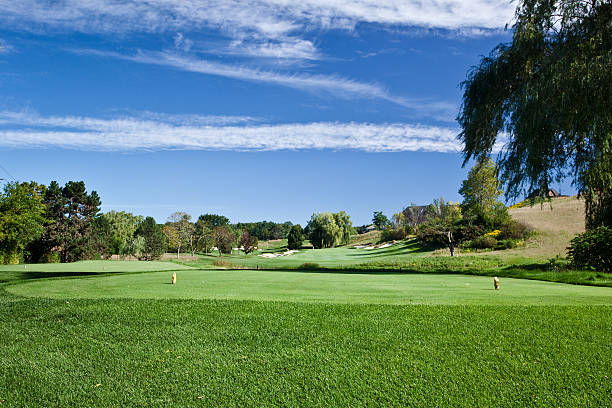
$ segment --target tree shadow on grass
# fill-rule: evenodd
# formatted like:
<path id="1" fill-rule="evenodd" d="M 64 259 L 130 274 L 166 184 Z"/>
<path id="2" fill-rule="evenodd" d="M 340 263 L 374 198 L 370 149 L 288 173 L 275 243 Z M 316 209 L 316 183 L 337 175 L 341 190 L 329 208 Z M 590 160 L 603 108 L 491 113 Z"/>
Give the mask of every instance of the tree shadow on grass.
<path id="1" fill-rule="evenodd" d="M 38 279 L 53 278 L 76 277 L 84 276 L 103 275 L 108 273 L 90 272 L 33 272 L 20 272 L 20 276 L 21 280 L 29 280 Z"/>

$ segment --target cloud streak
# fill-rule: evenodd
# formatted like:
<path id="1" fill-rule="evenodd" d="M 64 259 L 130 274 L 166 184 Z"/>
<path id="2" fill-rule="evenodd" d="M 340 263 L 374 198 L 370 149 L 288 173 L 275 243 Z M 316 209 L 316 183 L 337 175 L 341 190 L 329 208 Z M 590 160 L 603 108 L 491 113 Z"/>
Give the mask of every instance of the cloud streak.
<path id="1" fill-rule="evenodd" d="M 315 93 L 320 92 L 343 98 L 352 98 L 381 99 L 411 109 L 421 116 L 431 117 L 443 121 L 453 121 L 456 114 L 456 106 L 447 102 L 435 101 L 421 101 L 393 95 L 386 89 L 378 84 L 361 82 L 343 77 L 332 75 L 314 75 L 294 73 L 287 74 L 282 72 L 257 69 L 190 57 L 171 52 L 145 52 L 141 51 L 135 54 L 122 54 L 114 52 L 91 50 L 72 50 L 76 53 L 121 59 L 137 63 L 157 65 L 200 74 L 219 76 L 252 82 L 267 83 Z"/>
<path id="2" fill-rule="evenodd" d="M 217 124 L 202 125 L 184 124 L 166 120 L 147 120 L 131 117 L 112 119 L 67 116 L 63 117 L 43 116 L 26 112 L 0 112 L 0 123 L 5 129 L 0 131 L 0 146 L 14 148 L 42 148 L 55 147 L 94 151 L 171 150 L 218 150 L 251 151 L 308 150 L 314 149 L 357 150 L 369 152 L 433 151 L 438 152 L 460 152 L 460 145 L 456 138 L 457 130 L 449 128 L 398 123 L 390 124 L 317 122 L 313 123 L 225 125 L 221 116 Z M 192 123 L 202 123 L 196 119 L 192 118 Z"/>
<path id="3" fill-rule="evenodd" d="M 352 29 L 360 22 L 431 28 L 458 29 L 471 27 L 489 29 L 500 29 L 512 18 L 515 4 L 507 0 L 433 0 L 429 1 L 413 0 L 363 0 L 357 1 L 335 0 L 305 0 L 297 1 L 275 0 L 103 0 L 64 0 L 60 2 L 52 2 L 36 0 L 0 0 L 0 19 L 7 23 L 26 26 L 35 23 L 57 28 L 90 32 L 157 32 L 169 30 L 201 28 L 205 26 L 221 29 L 229 33 L 242 33 L 246 31 L 269 38 L 280 38 L 293 32 L 311 27 L 327 29 Z"/>

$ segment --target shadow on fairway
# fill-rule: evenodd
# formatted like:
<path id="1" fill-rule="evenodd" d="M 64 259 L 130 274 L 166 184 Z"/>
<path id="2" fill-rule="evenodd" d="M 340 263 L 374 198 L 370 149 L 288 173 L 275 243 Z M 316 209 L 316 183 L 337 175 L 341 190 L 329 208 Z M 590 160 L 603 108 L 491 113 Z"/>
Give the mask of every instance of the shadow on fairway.
<path id="1" fill-rule="evenodd" d="M 36 279 L 53 278 L 76 277 L 84 276 L 103 275 L 108 273 L 90 272 L 21 272 L 20 276 L 22 280 L 29 280 Z"/>

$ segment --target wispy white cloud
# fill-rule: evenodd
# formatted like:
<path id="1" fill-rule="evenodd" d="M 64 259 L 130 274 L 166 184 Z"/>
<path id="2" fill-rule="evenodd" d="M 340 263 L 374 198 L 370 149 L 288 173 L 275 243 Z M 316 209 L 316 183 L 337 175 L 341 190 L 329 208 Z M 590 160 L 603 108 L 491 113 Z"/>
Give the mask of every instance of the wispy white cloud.
<path id="1" fill-rule="evenodd" d="M 438 101 L 418 100 L 392 95 L 387 89 L 376 83 L 365 83 L 339 76 L 331 75 L 314 75 L 294 73 L 286 73 L 275 71 L 257 69 L 190 57 L 181 54 L 166 52 L 140 52 L 133 54 L 123 54 L 112 52 L 93 50 L 72 50 L 72 52 L 121 59 L 139 63 L 158 65 L 196 73 L 219 76 L 247 81 L 269 83 L 310 92 L 328 93 L 336 97 L 349 98 L 364 98 L 385 100 L 410 109 L 418 115 L 430 117 L 442 121 L 453 121 L 456 113 L 456 106 L 448 102 Z"/>
<path id="2" fill-rule="evenodd" d="M 267 151 L 313 149 L 359 150 L 371 152 L 416 151 L 459 152 L 460 145 L 456 138 L 457 130 L 441 127 L 405 124 L 337 123 L 323 122 L 261 125 L 257 124 L 233 125 L 214 124 L 208 125 L 181 124 L 171 120 L 164 120 L 165 116 L 160 115 L 158 120 L 146 120 L 130 117 L 107 119 L 68 116 L 64 117 L 42 116 L 28 112 L 0 112 L 0 123 L 5 129 L 0 131 L 0 147 L 34 148 L 57 147 L 87 150 L 121 151 L 138 150 L 212 150 Z M 207 121 L 192 118 L 191 124 Z"/>
<path id="3" fill-rule="evenodd" d="M 374 23 L 389 28 L 425 30 L 438 29 L 448 30 L 462 36 L 478 36 L 500 30 L 512 19 L 515 0 L 361 0 L 357 1 L 335 0 L 154 0 L 66 0 L 55 2 L 35 0 L 0 0 L 0 21 L 4 27 L 16 27 L 28 30 L 50 29 L 91 33 L 116 33 L 145 32 L 150 33 L 179 32 L 175 39 L 182 49 L 191 49 L 192 42 L 184 36 L 186 32 L 196 32 L 206 29 L 218 30 L 231 40 L 223 52 L 255 57 L 287 60 L 293 58 L 315 59 L 321 56 L 312 43 L 304 37 L 304 33 L 315 30 L 353 30 L 360 23 Z"/>
<path id="4" fill-rule="evenodd" d="M 66 29 L 90 32 L 142 31 L 146 32 L 200 28 L 204 26 L 219 28 L 227 32 L 241 32 L 248 31 L 270 38 L 280 38 L 298 30 L 314 27 L 329 29 L 351 29 L 360 22 L 448 29 L 474 28 L 496 29 L 504 26 L 513 16 L 515 2 L 508 0 L 433 0 L 429 1 L 413 0 L 363 0 L 357 1 L 335 0 L 222 0 L 64 0 L 60 2 L 52 2 L 36 0 L 0 0 L 0 19 L 4 22 L 26 26 L 34 23 Z"/>

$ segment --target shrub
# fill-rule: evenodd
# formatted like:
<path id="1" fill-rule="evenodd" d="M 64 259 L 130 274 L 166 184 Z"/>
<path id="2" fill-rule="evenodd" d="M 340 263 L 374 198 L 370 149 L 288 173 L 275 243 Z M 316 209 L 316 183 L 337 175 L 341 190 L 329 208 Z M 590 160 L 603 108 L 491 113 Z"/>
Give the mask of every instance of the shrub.
<path id="1" fill-rule="evenodd" d="M 299 266 L 298 269 L 303 270 L 316 270 L 320 268 L 319 264 L 310 262 L 306 262 Z"/>
<path id="2" fill-rule="evenodd" d="M 494 237 L 490 236 L 482 236 L 477 238 L 472 241 L 472 247 L 478 249 L 491 249 L 495 248 L 497 244 L 497 240 Z"/>
<path id="3" fill-rule="evenodd" d="M 500 239 L 524 239 L 530 235 L 532 231 L 532 228 L 526 224 L 513 220 L 508 223 L 504 225 L 500 233 L 497 238 Z"/>
<path id="4" fill-rule="evenodd" d="M 386 242 L 391 241 L 402 240 L 406 238 L 406 233 L 405 229 L 401 228 L 396 228 L 398 229 L 387 229 L 382 231 L 380 239 L 380 242 Z"/>
<path id="5" fill-rule="evenodd" d="M 293 225 L 288 235 L 288 250 L 297 250 L 301 248 L 303 243 L 304 237 L 304 232 L 302 228 L 299 224 L 295 224 L 297 225 Z"/>
<path id="6" fill-rule="evenodd" d="M 513 239 L 504 239 L 502 240 L 498 240 L 495 249 L 500 250 L 511 249 L 516 247 L 517 245 L 517 241 Z"/>
<path id="7" fill-rule="evenodd" d="M 574 267 L 581 268 L 590 268 L 608 273 L 612 273 L 612 228 L 601 226 L 597 228 L 578 235 L 571 240 L 570 248 L 568 246 L 568 255 Z"/>

